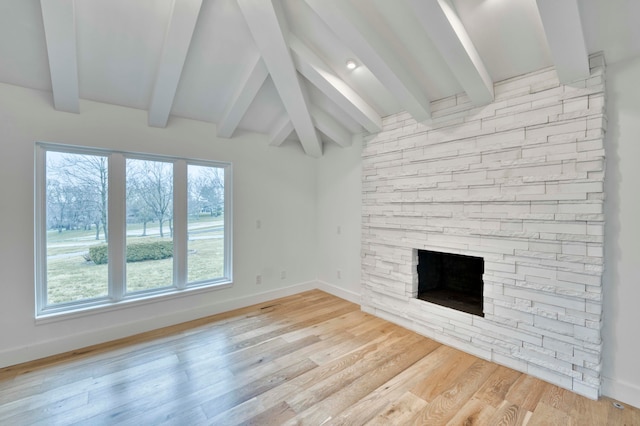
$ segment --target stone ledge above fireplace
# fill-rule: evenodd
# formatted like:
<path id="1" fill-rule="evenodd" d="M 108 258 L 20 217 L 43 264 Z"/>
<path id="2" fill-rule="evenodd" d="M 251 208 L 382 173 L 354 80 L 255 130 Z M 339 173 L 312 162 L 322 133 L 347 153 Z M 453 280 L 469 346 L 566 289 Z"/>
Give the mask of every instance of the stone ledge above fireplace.
<path id="1" fill-rule="evenodd" d="M 385 118 L 383 131 L 366 139 L 363 151 L 363 234 L 362 243 L 363 309 L 455 347 L 530 374 L 594 399 L 600 391 L 603 247 L 604 134 L 606 127 L 604 107 L 604 58 L 595 54 L 591 60 L 591 78 L 561 86 L 552 68 L 495 84 L 495 102 L 475 108 L 464 95 L 431 103 L 433 118 L 429 124 L 416 123 L 406 113 Z M 429 250 L 484 258 L 484 318 L 416 299 L 418 294 L 417 249 Z"/>

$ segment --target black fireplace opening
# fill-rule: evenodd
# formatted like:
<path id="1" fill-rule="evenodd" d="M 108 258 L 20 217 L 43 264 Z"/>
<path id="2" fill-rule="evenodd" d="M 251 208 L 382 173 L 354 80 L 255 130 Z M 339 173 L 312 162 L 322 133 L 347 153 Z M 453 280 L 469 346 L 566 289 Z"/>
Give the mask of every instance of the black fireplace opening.
<path id="1" fill-rule="evenodd" d="M 483 284 L 484 262 L 483 258 L 478 257 L 423 250 L 418 250 L 418 262 L 417 271 L 419 280 L 418 293 L 418 298 L 436 304 L 483 317 Z"/>

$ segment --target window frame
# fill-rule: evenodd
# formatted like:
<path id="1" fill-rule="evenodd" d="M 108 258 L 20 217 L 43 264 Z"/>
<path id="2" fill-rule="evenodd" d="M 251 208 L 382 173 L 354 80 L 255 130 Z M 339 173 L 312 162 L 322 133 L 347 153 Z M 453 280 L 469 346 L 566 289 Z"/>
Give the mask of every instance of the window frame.
<path id="1" fill-rule="evenodd" d="M 34 237 L 35 253 L 34 259 L 35 279 L 35 319 L 44 319 L 114 309 L 138 303 L 145 303 L 205 290 L 227 288 L 233 284 L 233 259 L 232 228 L 233 224 L 232 183 L 233 172 L 232 163 L 227 162 L 188 158 L 43 142 L 36 142 L 35 147 Z M 51 151 L 71 154 L 104 156 L 108 158 L 108 201 L 107 208 L 109 240 L 108 245 L 108 296 L 47 305 L 47 185 L 46 154 Z M 167 162 L 173 164 L 173 284 L 168 287 L 126 293 L 126 161 L 130 159 Z M 223 264 L 223 273 L 221 277 L 187 283 L 188 269 L 188 187 L 187 174 L 189 165 L 220 168 L 224 171 Z"/>

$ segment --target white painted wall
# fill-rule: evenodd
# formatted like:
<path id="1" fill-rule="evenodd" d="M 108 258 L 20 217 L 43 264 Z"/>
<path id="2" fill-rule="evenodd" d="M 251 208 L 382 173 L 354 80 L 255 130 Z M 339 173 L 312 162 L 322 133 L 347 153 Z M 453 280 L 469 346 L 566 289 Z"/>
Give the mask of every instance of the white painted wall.
<path id="1" fill-rule="evenodd" d="M 317 229 L 318 255 L 318 279 L 322 288 L 345 299 L 359 303 L 361 288 L 360 284 L 361 260 L 360 256 L 361 216 L 361 175 L 362 171 L 361 160 L 362 143 L 361 138 L 356 137 L 352 146 L 347 148 L 341 148 L 333 144 L 325 145 L 324 157 L 318 159 L 317 174 Z"/>
<path id="2" fill-rule="evenodd" d="M 296 146 L 270 148 L 266 136 L 254 134 L 242 134 L 231 139 L 218 139 L 215 125 L 172 117 L 166 130 L 147 126 L 147 113 L 143 111 L 82 100 L 79 115 L 54 111 L 50 94 L 0 83 L 0 267 L 0 367 L 125 336 L 316 287 L 316 162 Z M 234 170 L 234 285 L 230 288 L 157 301 L 135 307 L 43 324 L 34 323 L 33 221 L 34 141 L 46 141 L 232 162 Z M 255 285 L 256 274 L 262 274 L 262 286 Z M 287 279 L 280 279 L 281 270 L 286 270 Z M 256 228 L 256 220 L 261 220 L 261 229 Z"/>
<path id="3" fill-rule="evenodd" d="M 640 57 L 630 60 L 609 65 L 607 69 L 607 94 L 608 124 L 606 143 L 605 218 L 604 326 L 602 332 L 604 341 L 603 368 L 603 393 L 640 408 L 640 319 L 640 166 L 640 86 L 637 81 L 640 76 Z"/>

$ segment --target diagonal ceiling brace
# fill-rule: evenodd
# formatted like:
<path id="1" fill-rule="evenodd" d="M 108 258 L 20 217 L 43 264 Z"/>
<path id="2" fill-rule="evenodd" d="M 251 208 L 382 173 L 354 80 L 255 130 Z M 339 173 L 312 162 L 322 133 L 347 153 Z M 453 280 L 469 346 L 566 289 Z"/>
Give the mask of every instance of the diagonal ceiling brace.
<path id="1" fill-rule="evenodd" d="M 350 49 L 411 115 L 417 121 L 422 122 L 430 117 L 430 101 L 425 95 L 422 87 L 405 66 L 396 53 L 377 30 L 367 23 L 363 16 L 349 2 L 342 0 L 304 0 Z"/>
<path id="2" fill-rule="evenodd" d="M 322 142 L 314 126 L 309 109 L 308 97 L 303 83 L 300 79 L 293 63 L 286 37 L 289 33 L 280 2 L 276 0 L 237 0 L 255 42 L 260 52 L 274 84 L 298 136 L 306 154 L 316 158 L 322 156 Z"/>
<path id="3" fill-rule="evenodd" d="M 159 127 L 166 127 L 182 71 L 187 55 L 201 6 L 203 0 L 175 0 L 166 34 L 159 66 L 157 71 L 156 78 L 148 114 L 148 121 L 150 126 Z"/>
<path id="4" fill-rule="evenodd" d="M 40 0 L 45 32 L 51 80 L 53 92 L 54 106 L 57 110 L 69 112 L 79 113 L 79 98 L 78 75 L 76 43 L 74 0 Z"/>
<path id="5" fill-rule="evenodd" d="M 251 66 L 249 71 L 241 83 L 227 107 L 218 125 L 217 132 L 219 137 L 230 138 L 233 134 L 255 98 L 268 76 L 268 71 L 262 59 L 258 56 Z"/>
<path id="6" fill-rule="evenodd" d="M 459 17 L 448 0 L 408 0 L 419 21 L 437 48 L 452 72 L 473 103 L 480 105 L 488 103 L 494 99 L 493 82 Z"/>
<path id="7" fill-rule="evenodd" d="M 367 104 L 354 90 L 335 74 L 323 60 L 292 34 L 289 39 L 289 43 L 293 56 L 294 62 L 299 72 L 305 77 L 326 96 L 340 107 L 345 113 L 371 133 L 379 132 L 382 128 L 382 120 L 374 108 Z"/>
<path id="8" fill-rule="evenodd" d="M 590 75 L 588 52 L 585 42 L 579 10 L 578 0 L 537 0 L 538 8 L 553 59 L 560 82 L 565 84 L 578 79 L 584 79 Z"/>

